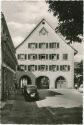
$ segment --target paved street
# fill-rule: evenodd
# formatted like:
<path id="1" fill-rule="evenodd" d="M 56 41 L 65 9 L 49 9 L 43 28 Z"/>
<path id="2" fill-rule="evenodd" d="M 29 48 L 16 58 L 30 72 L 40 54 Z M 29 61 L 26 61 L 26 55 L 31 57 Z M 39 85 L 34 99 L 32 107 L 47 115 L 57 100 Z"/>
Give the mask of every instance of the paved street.
<path id="1" fill-rule="evenodd" d="M 63 90 L 59 89 L 61 90 L 53 90 L 55 91 L 49 90 L 39 90 L 40 100 L 38 101 L 34 101 L 30 102 L 26 101 L 21 93 L 18 94 L 13 98 L 7 101 L 7 103 L 3 109 L 2 108 L 1 115 L 1 123 L 10 124 L 44 124 L 53 124 L 60 123 L 58 124 L 67 123 L 82 123 L 82 94 L 75 90 Z"/>

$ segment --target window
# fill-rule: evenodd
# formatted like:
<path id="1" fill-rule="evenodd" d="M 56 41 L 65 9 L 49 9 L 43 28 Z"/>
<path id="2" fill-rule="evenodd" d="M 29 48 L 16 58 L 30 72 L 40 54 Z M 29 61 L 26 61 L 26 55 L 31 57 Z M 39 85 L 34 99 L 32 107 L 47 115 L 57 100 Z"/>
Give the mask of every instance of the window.
<path id="1" fill-rule="evenodd" d="M 59 66 L 57 65 L 50 65 L 49 68 L 50 71 L 59 71 Z"/>
<path id="2" fill-rule="evenodd" d="M 49 46 L 51 48 L 59 48 L 59 43 L 50 43 Z"/>
<path id="3" fill-rule="evenodd" d="M 31 60 L 36 60 L 37 58 L 37 54 L 28 54 L 28 59 Z"/>
<path id="4" fill-rule="evenodd" d="M 48 58 L 48 55 L 46 54 L 39 54 L 39 60 L 44 60 Z"/>
<path id="5" fill-rule="evenodd" d="M 18 54 L 18 59 L 24 60 L 27 59 L 27 54 Z"/>
<path id="6" fill-rule="evenodd" d="M 28 43 L 28 48 L 34 49 L 37 48 L 37 43 Z"/>
<path id="7" fill-rule="evenodd" d="M 28 65 L 28 71 L 36 71 L 37 70 L 37 66 L 35 65 Z"/>
<path id="8" fill-rule="evenodd" d="M 67 60 L 68 58 L 68 54 L 63 54 L 63 60 Z"/>
<path id="9" fill-rule="evenodd" d="M 51 56 L 52 60 L 56 60 L 57 58 L 56 54 L 52 54 Z"/>
<path id="10" fill-rule="evenodd" d="M 38 71 L 48 71 L 48 66 L 46 65 L 38 65 Z"/>
<path id="11" fill-rule="evenodd" d="M 46 44 L 47 43 L 39 43 L 39 48 L 43 48 L 43 49 L 47 47 Z"/>
<path id="12" fill-rule="evenodd" d="M 49 57 L 49 59 L 54 60 L 58 60 L 59 58 L 59 54 L 50 54 Z"/>
<path id="13" fill-rule="evenodd" d="M 57 43 L 52 43 L 52 48 L 57 48 Z"/>
<path id="14" fill-rule="evenodd" d="M 70 66 L 68 65 L 60 65 L 60 71 L 70 71 Z"/>
<path id="15" fill-rule="evenodd" d="M 18 65 L 17 68 L 18 71 L 22 71 L 27 70 L 27 66 L 25 65 Z"/>
<path id="16" fill-rule="evenodd" d="M 34 49 L 37 48 L 43 48 L 41 49 L 50 48 L 59 48 L 59 43 L 54 42 L 52 43 L 48 43 L 42 42 L 44 43 L 28 43 L 28 48 Z"/>

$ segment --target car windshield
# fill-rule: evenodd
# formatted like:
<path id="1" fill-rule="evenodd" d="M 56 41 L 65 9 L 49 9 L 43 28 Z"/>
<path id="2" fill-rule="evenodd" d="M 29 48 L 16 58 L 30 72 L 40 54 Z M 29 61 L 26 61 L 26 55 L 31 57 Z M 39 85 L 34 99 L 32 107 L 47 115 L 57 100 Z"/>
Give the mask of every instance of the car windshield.
<path id="1" fill-rule="evenodd" d="M 36 86 L 32 85 L 31 86 L 27 86 L 27 88 L 32 89 L 36 89 Z"/>

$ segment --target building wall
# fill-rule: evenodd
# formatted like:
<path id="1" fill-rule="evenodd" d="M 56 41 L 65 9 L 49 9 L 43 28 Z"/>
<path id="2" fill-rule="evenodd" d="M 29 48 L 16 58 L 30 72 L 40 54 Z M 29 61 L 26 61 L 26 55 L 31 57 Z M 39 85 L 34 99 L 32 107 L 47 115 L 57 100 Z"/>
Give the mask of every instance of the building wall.
<path id="1" fill-rule="evenodd" d="M 18 54 L 54 54 L 52 53 L 57 54 L 59 54 L 59 60 L 27 60 L 29 59 L 23 60 L 18 60 L 18 65 L 19 64 L 20 66 L 21 64 L 24 65 L 70 65 L 70 71 L 58 71 L 54 72 L 48 71 L 36 71 L 32 72 L 36 77 L 43 76 L 47 76 L 50 80 L 50 86 L 48 87 L 53 88 L 55 88 L 55 82 L 56 78 L 58 78 L 60 76 L 64 76 L 67 82 L 67 88 L 71 88 L 73 87 L 74 79 L 74 50 L 61 39 L 45 21 L 45 23 L 43 26 L 42 22 L 33 32 L 25 41 L 23 44 L 16 49 L 16 54 L 17 60 L 18 58 Z M 51 43 L 54 42 L 58 42 L 59 44 L 59 48 L 53 49 L 49 48 L 43 49 L 38 48 L 34 49 L 29 49 L 28 47 L 28 43 Z M 40 34 L 39 33 L 43 27 L 47 30 L 48 33 L 44 34 L 46 35 Z M 68 54 L 68 60 L 63 60 L 63 54 Z"/>
<path id="2" fill-rule="evenodd" d="M 4 100 L 8 99 L 11 94 L 12 96 L 14 89 L 14 82 L 16 69 L 17 61 L 15 55 L 15 49 L 10 35 L 7 25 L 5 18 L 2 12 L 1 17 L 1 58 L 2 56 L 1 65 L 1 99 Z"/>

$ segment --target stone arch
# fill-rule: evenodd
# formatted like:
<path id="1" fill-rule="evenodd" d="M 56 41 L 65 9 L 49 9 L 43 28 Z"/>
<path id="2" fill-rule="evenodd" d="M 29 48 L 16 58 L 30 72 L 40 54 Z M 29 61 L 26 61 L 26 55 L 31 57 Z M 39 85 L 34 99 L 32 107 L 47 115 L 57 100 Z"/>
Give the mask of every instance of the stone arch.
<path id="1" fill-rule="evenodd" d="M 66 88 L 67 81 L 65 77 L 63 76 L 58 76 L 55 81 L 55 88 Z"/>
<path id="2" fill-rule="evenodd" d="M 31 85 L 32 83 L 32 82 L 31 78 L 27 75 L 24 75 L 20 77 L 19 81 L 19 85 L 21 88 L 26 85 Z"/>
<path id="3" fill-rule="evenodd" d="M 38 76 L 35 81 L 35 85 L 36 84 L 38 89 L 49 89 L 50 80 L 49 79 L 47 76 Z"/>
<path id="4" fill-rule="evenodd" d="M 32 79 L 28 81 L 33 85 L 35 85 L 35 80 L 36 78 L 34 74 L 30 72 L 26 71 L 28 72 L 21 71 L 17 71 L 16 74 L 16 78 L 18 86 L 20 87 L 19 84 L 20 86 L 20 81 L 22 77 L 26 76 L 27 78 Z"/>

